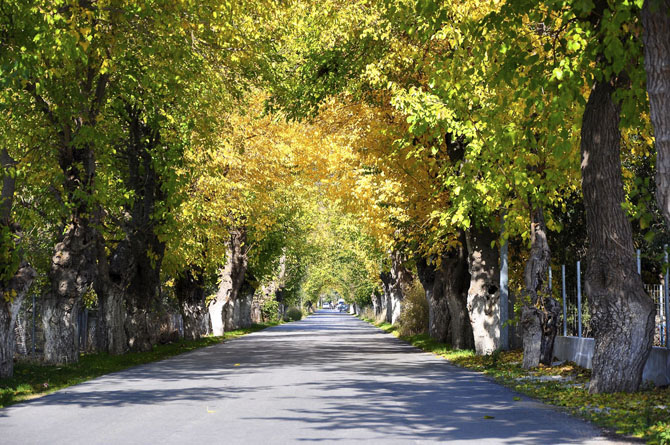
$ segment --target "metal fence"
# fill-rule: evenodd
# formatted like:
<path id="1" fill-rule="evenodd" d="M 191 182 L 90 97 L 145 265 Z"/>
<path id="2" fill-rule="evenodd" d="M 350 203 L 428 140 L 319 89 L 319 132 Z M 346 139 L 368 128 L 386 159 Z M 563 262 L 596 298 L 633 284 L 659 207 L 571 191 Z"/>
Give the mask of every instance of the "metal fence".
<path id="1" fill-rule="evenodd" d="M 576 277 L 572 282 L 566 282 L 566 266 L 562 264 L 560 277 L 561 287 L 560 287 L 563 306 L 563 336 L 592 337 L 590 322 L 589 299 L 582 289 L 581 261 L 575 263 Z M 668 256 L 666 248 L 665 262 L 666 266 L 663 281 L 659 284 L 644 283 L 644 289 L 654 302 L 656 307 L 654 341 L 654 345 L 670 348 L 670 326 L 668 322 L 670 318 L 670 306 L 668 302 L 668 285 L 670 281 L 668 274 Z M 638 273 L 641 273 L 640 251 L 637 250 L 637 261 Z"/>

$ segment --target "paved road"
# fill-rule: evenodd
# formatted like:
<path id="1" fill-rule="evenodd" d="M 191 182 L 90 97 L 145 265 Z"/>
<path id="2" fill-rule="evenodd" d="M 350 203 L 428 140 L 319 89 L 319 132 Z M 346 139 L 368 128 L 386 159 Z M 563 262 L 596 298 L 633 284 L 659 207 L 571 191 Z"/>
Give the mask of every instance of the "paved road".
<path id="1" fill-rule="evenodd" d="M 322 311 L 304 320 L 280 326 L 163 361 L 108 375 L 32 401 L 0 410 L 0 444 L 208 444 L 355 443 L 423 443 L 427 442 L 528 444 L 533 443 L 609 443 L 595 427 L 523 397 L 521 401 L 513 401 L 516 394 L 475 373 L 457 368 L 430 354 L 424 353 L 348 315 Z"/>

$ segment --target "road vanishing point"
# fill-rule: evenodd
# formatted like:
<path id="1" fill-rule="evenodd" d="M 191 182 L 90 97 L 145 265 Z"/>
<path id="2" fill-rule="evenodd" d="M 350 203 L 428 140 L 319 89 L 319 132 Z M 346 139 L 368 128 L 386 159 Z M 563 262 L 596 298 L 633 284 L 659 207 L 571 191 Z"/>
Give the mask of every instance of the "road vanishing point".
<path id="1" fill-rule="evenodd" d="M 507 389 L 478 373 L 459 368 L 432 354 L 423 352 L 388 334 L 352 316 L 331 311 L 320 311 L 304 320 L 286 324 L 168 359 L 114 373 L 26 402 L 0 410 L 0 444 L 240 444 L 337 443 L 401 444 L 447 442 L 457 444 L 589 444 L 626 443 L 621 439 L 608 437 L 595 426 Z"/>

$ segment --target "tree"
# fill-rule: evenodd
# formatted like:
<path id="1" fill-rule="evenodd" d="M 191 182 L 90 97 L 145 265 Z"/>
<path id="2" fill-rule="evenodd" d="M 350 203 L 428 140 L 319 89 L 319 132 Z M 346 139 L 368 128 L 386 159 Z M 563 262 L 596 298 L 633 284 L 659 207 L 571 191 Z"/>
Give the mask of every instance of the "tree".
<path id="1" fill-rule="evenodd" d="M 583 187 L 589 248 L 587 255 L 586 289 L 593 307 L 591 311 L 595 342 L 592 379 L 589 390 L 595 392 L 636 391 L 641 382 L 642 372 L 651 349 L 655 309 L 653 303 L 644 290 L 641 278 L 637 272 L 630 223 L 621 206 L 624 201 L 620 159 L 619 107 L 614 103 L 612 96 L 614 92 L 613 81 L 599 81 L 595 84 L 585 110 L 582 128 Z"/>
<path id="2" fill-rule="evenodd" d="M 670 113 L 670 100 L 668 96 L 670 89 L 670 76 L 667 65 L 670 58 L 670 42 L 667 37 L 670 33 L 670 4 L 664 0 L 645 0 L 642 8 L 641 15 L 644 31 L 643 35 L 644 45 L 645 66 L 647 75 L 647 89 L 649 96 L 651 120 L 654 128 L 655 146 L 657 152 L 656 169 L 656 195 L 658 204 L 666 221 L 666 225 L 670 226 L 670 122 L 668 121 Z"/>

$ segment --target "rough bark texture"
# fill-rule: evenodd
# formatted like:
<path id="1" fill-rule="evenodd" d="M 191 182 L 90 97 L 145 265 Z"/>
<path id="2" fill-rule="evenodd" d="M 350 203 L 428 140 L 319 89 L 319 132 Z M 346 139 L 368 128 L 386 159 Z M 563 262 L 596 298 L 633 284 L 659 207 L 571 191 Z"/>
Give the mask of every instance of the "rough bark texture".
<path id="1" fill-rule="evenodd" d="M 391 279 L 389 308 L 390 318 L 390 323 L 395 324 L 402 310 L 402 303 L 404 298 L 412 284 L 414 278 L 411 272 L 405 266 L 406 259 L 404 255 L 397 251 L 392 253 Z"/>
<path id="2" fill-rule="evenodd" d="M 14 200 L 16 181 L 16 176 L 5 172 L 17 164 L 4 147 L 0 152 L 0 163 L 2 179 L 2 188 L 0 196 L 0 248 L 4 251 L 3 259 L 6 261 L 0 262 L 0 270 L 5 279 L 0 281 L 0 378 L 12 377 L 13 371 L 13 362 L 16 343 L 14 338 L 16 320 L 22 301 L 27 293 L 36 275 L 35 270 L 24 261 L 20 261 L 17 269 L 14 261 L 21 259 L 21 252 L 17 244 L 19 227 L 13 223 L 11 216 Z"/>
<path id="3" fill-rule="evenodd" d="M 644 291 L 640 276 L 637 272 L 633 246 L 631 225 L 622 207 L 624 196 L 620 157 L 619 109 L 613 102 L 611 96 L 614 90 L 610 83 L 597 82 L 591 93 L 583 115 L 581 148 L 582 156 L 582 185 L 586 210 L 586 220 L 589 243 L 585 281 L 585 291 L 589 299 L 595 344 L 590 392 L 636 391 L 639 387 L 643 368 L 652 347 L 654 304 Z"/>
<path id="4" fill-rule="evenodd" d="M 62 240 L 56 245 L 49 275 L 51 288 L 42 301 L 42 316 L 45 337 L 44 356 L 45 362 L 51 364 L 61 364 L 77 362 L 79 357 L 78 316 L 83 296 L 89 289 L 94 280 L 97 268 L 96 259 L 96 243 L 97 235 L 87 222 L 77 218 L 69 226 Z"/>
<path id="5" fill-rule="evenodd" d="M 36 275 L 36 271 L 25 262 L 20 265 L 18 270 L 10 280 L 6 283 L 0 283 L 0 378 L 7 378 L 13 376 L 13 363 L 15 348 L 15 335 L 14 337 L 16 319 L 22 302 L 30 287 Z"/>
<path id="6" fill-rule="evenodd" d="M 179 276 L 175 282 L 175 293 L 180 304 L 180 312 L 182 316 L 184 329 L 184 338 L 188 340 L 195 340 L 209 333 L 209 315 L 205 303 L 206 296 L 204 286 L 204 274 L 198 270 L 188 270 Z"/>
<path id="7" fill-rule="evenodd" d="M 670 0 L 645 0 L 642 11 L 642 21 L 644 29 L 643 37 L 645 49 L 645 67 L 647 75 L 647 88 L 650 104 L 650 117 L 654 128 L 655 144 L 657 153 L 656 172 L 656 198 L 667 225 L 670 227 Z"/>
<path id="8" fill-rule="evenodd" d="M 391 301 L 391 290 L 392 278 L 390 272 L 381 272 L 380 275 L 380 279 L 382 283 L 382 293 L 380 301 L 380 310 L 379 319 L 388 322 L 390 322 L 392 318 L 392 314 L 391 310 L 392 306 Z"/>
<path id="9" fill-rule="evenodd" d="M 468 259 L 464 236 L 462 234 L 460 245 L 445 254 L 442 259 L 441 270 L 444 277 L 445 288 L 444 292 L 447 298 L 450 316 L 451 343 L 453 348 L 460 349 L 472 349 L 475 345 L 472 326 L 470 320 L 467 304 L 468 292 L 471 280 L 468 265 Z"/>
<path id="10" fill-rule="evenodd" d="M 227 331 L 250 327 L 252 323 L 252 306 L 255 289 L 251 280 L 245 278 L 235 298 L 228 301 L 224 307 L 225 331 Z"/>
<path id="11" fill-rule="evenodd" d="M 129 349 L 135 351 L 148 351 L 158 341 L 160 336 L 156 331 L 156 326 L 160 326 L 161 309 L 160 273 L 165 247 L 156 234 L 155 228 L 159 222 L 155 217 L 156 205 L 166 198 L 161 186 L 161 178 L 155 167 L 154 152 L 162 146 L 160 132 L 147 123 L 141 107 L 126 105 L 126 116 L 128 139 L 121 156 L 125 162 L 126 171 L 124 177 L 126 187 L 134 192 L 134 201 L 126 208 L 131 217 L 124 226 L 132 261 L 129 262 L 128 283 L 126 290 L 126 314 L 125 328 Z"/>
<path id="12" fill-rule="evenodd" d="M 542 208 L 536 205 L 531 212 L 531 248 L 529 257 L 525 267 L 524 277 L 526 296 L 528 300 L 522 309 L 522 315 L 521 322 L 523 330 L 523 367 L 527 369 L 535 367 L 541 362 L 549 366 L 553 358 L 553 344 L 558 331 L 561 309 L 557 301 L 549 295 L 548 274 L 551 255 L 547 239 L 547 233 Z"/>
<path id="13" fill-rule="evenodd" d="M 375 318 L 379 318 L 381 316 L 382 312 L 382 294 L 377 291 L 374 291 L 371 295 L 371 299 L 373 307 L 373 310 Z"/>
<path id="14" fill-rule="evenodd" d="M 244 244 L 246 239 L 246 232 L 244 228 L 231 230 L 226 255 L 226 261 L 223 269 L 221 272 L 221 281 L 216 295 L 208 307 L 212 332 L 216 336 L 222 336 L 226 328 L 226 320 L 228 320 L 229 329 L 233 323 L 231 319 L 234 310 L 235 300 L 236 300 L 240 289 L 243 284 L 248 262 L 244 248 Z M 233 307 L 225 310 L 225 306 L 230 302 Z"/>
<path id="15" fill-rule="evenodd" d="M 468 256 L 468 266 L 471 278 L 467 296 L 467 306 L 473 333 L 475 350 L 478 355 L 488 355 L 500 348 L 500 300 L 499 283 L 500 279 L 498 250 L 490 245 L 498 238 L 496 234 L 486 228 L 478 229 L 473 228 L 466 233 Z"/>
<path id="16" fill-rule="evenodd" d="M 425 258 L 422 257 L 417 259 L 416 264 L 418 277 L 424 289 L 429 309 L 429 335 L 435 340 L 442 343 L 451 343 L 450 316 L 448 300 L 445 294 L 446 287 L 444 274 L 441 266 L 436 269 L 435 264 L 428 264 Z"/>
<path id="17" fill-rule="evenodd" d="M 97 270 L 96 249 L 97 234 L 90 221 L 90 201 L 93 191 L 95 168 L 93 148 L 88 145 L 75 147 L 72 140 L 64 136 L 59 152 L 59 163 L 64 174 L 64 188 L 68 200 L 73 206 L 66 225 L 66 230 L 55 247 L 49 274 L 51 289 L 42 300 L 43 320 L 45 335 L 44 358 L 46 363 L 53 364 L 72 363 L 79 360 L 79 340 L 77 335 L 78 315 L 84 293 L 88 291 L 95 278 Z"/>
<path id="18" fill-rule="evenodd" d="M 98 242 L 98 274 L 94 286 L 98 299 L 98 324 L 96 330 L 96 346 L 98 351 L 114 354 L 122 354 L 128 350 L 128 344 L 124 327 L 126 311 L 125 304 L 125 292 L 130 280 L 130 274 L 133 269 L 133 257 L 127 240 L 120 242 L 110 257 L 107 257 L 104 241 L 100 235 Z"/>
<path id="19" fill-rule="evenodd" d="M 51 288 L 42 302 L 45 337 L 44 358 L 47 363 L 70 363 L 78 361 L 79 353 L 77 330 L 78 312 L 83 294 L 90 288 L 96 273 L 96 232 L 89 218 L 93 211 L 94 180 L 96 175 L 95 146 L 96 141 L 90 140 L 90 136 L 95 134 L 98 116 L 105 103 L 109 75 L 99 73 L 95 63 L 81 70 L 81 77 L 75 80 L 79 92 L 76 108 L 66 105 L 61 108 L 41 96 L 36 85 L 29 82 L 23 87 L 32 97 L 35 106 L 52 126 L 56 139 L 59 166 L 63 175 L 63 191 L 62 200 L 66 203 L 69 214 L 63 220 L 64 231 L 55 247 L 49 274 Z"/>

